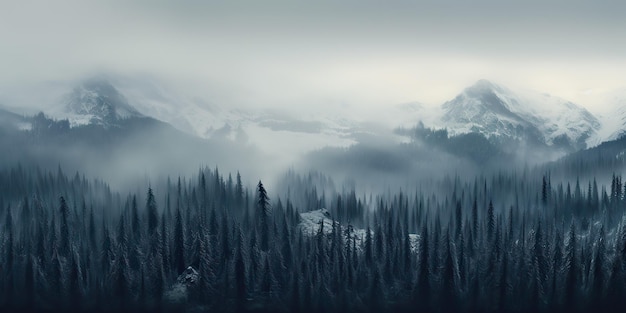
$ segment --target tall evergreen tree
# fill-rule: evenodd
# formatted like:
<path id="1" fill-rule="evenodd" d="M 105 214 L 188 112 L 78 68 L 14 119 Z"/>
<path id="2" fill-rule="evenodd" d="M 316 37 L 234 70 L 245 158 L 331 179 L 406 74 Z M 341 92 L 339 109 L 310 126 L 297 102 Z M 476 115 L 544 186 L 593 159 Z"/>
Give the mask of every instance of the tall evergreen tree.
<path id="1" fill-rule="evenodd" d="M 65 197 L 60 197 L 59 202 L 60 200 L 60 215 L 61 219 L 60 224 L 60 239 L 59 252 L 62 256 L 67 257 L 70 251 L 70 236 L 69 213 L 69 208 L 64 198 Z"/>
<path id="2" fill-rule="evenodd" d="M 564 309 L 571 312 L 578 311 L 577 303 L 580 284 L 579 274 L 580 274 L 579 264 L 577 256 L 577 237 L 574 224 L 572 222 L 568 235 L 568 241 L 566 247 L 564 270 L 565 274 L 564 281 Z"/>
<path id="3" fill-rule="evenodd" d="M 174 232 L 174 241 L 173 254 L 174 270 L 177 275 L 181 273 L 185 270 L 186 266 L 185 257 L 185 242 L 183 226 L 183 220 L 180 208 L 181 207 L 177 206 L 176 212 Z"/>
<path id="4" fill-rule="evenodd" d="M 146 210 L 148 217 L 148 236 L 152 236 L 156 230 L 158 226 L 158 214 L 156 201 L 151 187 L 148 190 L 146 202 Z"/>
<path id="5" fill-rule="evenodd" d="M 257 210 L 260 224 L 261 248 L 262 251 L 269 251 L 270 231 L 269 227 L 270 207 L 269 198 L 265 189 L 261 181 L 258 182 L 257 189 L 258 196 L 257 203 Z"/>
<path id="6" fill-rule="evenodd" d="M 429 246 L 428 229 L 426 224 L 421 231 L 420 240 L 418 248 L 418 269 L 416 285 L 415 287 L 416 291 L 416 297 L 415 301 L 418 306 L 418 312 L 428 312 L 430 309 L 431 290 L 430 279 L 430 274 L 429 255 L 430 251 Z"/>
<path id="7" fill-rule="evenodd" d="M 137 205 L 137 200 L 135 195 L 133 195 L 132 200 L 131 222 L 132 232 L 134 239 L 135 242 L 141 242 L 142 237 L 141 236 L 141 221 Z"/>

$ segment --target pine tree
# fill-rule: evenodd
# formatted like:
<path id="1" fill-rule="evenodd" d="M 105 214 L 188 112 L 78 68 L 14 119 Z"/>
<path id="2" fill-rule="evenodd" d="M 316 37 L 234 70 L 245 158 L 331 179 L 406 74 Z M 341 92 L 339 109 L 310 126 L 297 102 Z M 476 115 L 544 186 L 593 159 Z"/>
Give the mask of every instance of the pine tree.
<path id="1" fill-rule="evenodd" d="M 267 305 L 274 302 L 278 299 L 279 295 L 279 287 L 271 266 L 270 265 L 269 257 L 266 256 L 264 262 L 261 272 L 259 284 L 259 291 L 261 295 L 265 300 Z"/>
<path id="2" fill-rule="evenodd" d="M 591 308 L 598 309 L 604 309 L 605 283 L 606 279 L 605 258 L 606 253 L 605 248 L 605 238 L 604 227 L 602 226 L 599 231 L 593 260 L 592 271 L 592 280 L 590 293 L 591 303 Z"/>
<path id="3" fill-rule="evenodd" d="M 24 281 L 24 305 L 27 310 L 34 310 L 37 301 L 37 297 L 35 289 L 35 284 L 37 283 L 36 278 L 35 260 L 33 256 L 29 255 L 26 261 L 26 265 Z"/>
<path id="4" fill-rule="evenodd" d="M 110 273 L 111 263 L 114 258 L 113 245 L 110 234 L 105 224 L 102 228 L 103 233 L 102 238 L 102 245 L 100 259 L 100 263 L 102 272 L 106 273 Z"/>
<path id="5" fill-rule="evenodd" d="M 298 273 L 294 271 L 293 276 L 291 282 L 292 282 L 289 289 L 291 296 L 290 303 L 290 307 L 289 307 L 291 312 L 297 313 L 301 312 L 301 289 L 300 284 L 301 284 Z"/>
<path id="6" fill-rule="evenodd" d="M 157 206 L 155 198 L 151 187 L 148 191 L 146 203 L 146 211 L 148 215 L 148 235 L 151 236 L 156 232 L 158 225 L 158 217 Z"/>
<path id="7" fill-rule="evenodd" d="M 545 206 L 543 207 L 547 206 L 548 202 L 548 192 L 546 176 L 544 174 L 542 181 L 542 195 L 541 200 L 542 198 L 542 204 Z"/>
<path id="8" fill-rule="evenodd" d="M 239 172 L 240 171 L 237 171 L 236 180 L 235 191 L 235 195 L 236 205 L 240 208 L 243 204 L 243 193 L 244 195 L 243 189 L 243 185 L 241 180 L 241 176 Z"/>
<path id="9" fill-rule="evenodd" d="M 625 274 L 626 256 L 626 228 L 624 224 L 624 218 L 621 224 L 620 231 L 616 239 L 615 252 L 613 259 L 612 258 L 610 273 L 607 289 L 607 296 L 606 301 L 614 306 L 614 308 L 620 308 L 626 306 L 626 298 L 623 296 L 626 291 L 626 278 Z"/>
<path id="10" fill-rule="evenodd" d="M 236 299 L 237 311 L 242 312 L 245 307 L 245 302 L 247 297 L 246 274 L 246 267 L 244 258 L 244 254 L 243 235 L 240 228 L 237 230 L 238 234 L 237 249 L 235 254 L 234 265 L 234 275 L 235 283 Z"/>
<path id="11" fill-rule="evenodd" d="M 560 287 L 559 282 L 561 274 L 563 259 L 563 242 L 561 232 L 557 230 L 554 241 L 554 248 L 552 260 L 552 270 L 551 277 L 552 275 L 551 288 L 551 309 L 555 310 L 561 307 L 562 294 L 559 287 Z"/>
<path id="12" fill-rule="evenodd" d="M 472 207 L 472 233 L 475 238 L 478 234 L 478 211 L 477 200 L 475 196 Z"/>
<path id="13" fill-rule="evenodd" d="M 3 277 L 5 300 L 7 306 L 11 307 L 13 303 L 13 299 L 15 296 L 15 287 L 14 266 L 16 257 L 15 246 L 15 238 L 11 208 L 8 207 L 4 227 L 4 236 L 6 237 L 6 241 L 4 245 L 5 253 L 4 251 Z"/>
<path id="14" fill-rule="evenodd" d="M 209 239 L 205 236 L 201 238 L 200 249 L 199 253 L 200 257 L 199 271 L 200 281 L 198 285 L 200 296 L 200 301 L 206 303 L 210 301 L 212 297 L 215 293 L 215 283 L 216 279 L 214 271 L 212 267 L 213 262 L 210 254 L 209 243 Z"/>
<path id="15" fill-rule="evenodd" d="M 442 312 L 455 312 L 458 310 L 457 305 L 459 294 L 457 288 L 457 276 L 456 267 L 454 261 L 453 251 L 449 232 L 446 233 L 443 239 L 445 243 L 444 250 L 445 255 L 441 275 L 442 282 L 441 287 L 441 297 Z"/>
<path id="16" fill-rule="evenodd" d="M 79 261 L 79 255 L 75 252 L 70 257 L 71 261 L 69 270 L 68 287 L 68 299 L 69 305 L 75 309 L 81 310 L 81 304 L 83 297 L 83 293 L 82 272 L 81 267 Z"/>
<path id="17" fill-rule="evenodd" d="M 381 312 L 385 311 L 386 305 L 386 300 L 384 284 L 383 280 L 381 276 L 379 268 L 375 265 L 373 268 L 371 275 L 370 273 L 371 280 L 368 292 L 367 297 L 370 307 L 370 312 Z"/>
<path id="18" fill-rule="evenodd" d="M 184 271 L 186 267 L 185 258 L 185 242 L 182 217 L 181 211 L 179 205 L 176 210 L 175 224 L 174 231 L 174 239 L 173 256 L 174 268 L 176 275 L 180 274 Z"/>
<path id="19" fill-rule="evenodd" d="M 489 202 L 489 203 L 487 215 L 487 228 L 488 242 L 490 243 L 493 241 L 495 229 L 495 220 L 494 209 L 492 201 Z"/>
<path id="20" fill-rule="evenodd" d="M 117 301 L 117 305 L 122 309 L 128 308 L 129 302 L 131 299 L 131 286 L 129 266 L 128 259 L 125 251 L 120 247 L 117 251 L 116 258 L 112 268 L 111 279 L 112 277 L 112 285 L 113 295 Z"/>
<path id="21" fill-rule="evenodd" d="M 95 249 L 97 247 L 96 228 L 95 218 L 93 210 L 93 207 L 90 208 L 89 219 L 89 231 L 88 233 L 89 241 L 91 249 Z"/>
<path id="22" fill-rule="evenodd" d="M 418 311 L 423 312 L 427 312 L 430 308 L 429 304 L 431 292 L 430 280 L 429 249 L 428 227 L 425 224 L 420 235 L 420 240 L 418 248 L 418 259 L 419 257 L 417 279 L 415 288 L 416 290 L 416 295 L 414 300 L 419 307 Z"/>
<path id="23" fill-rule="evenodd" d="M 61 216 L 60 229 L 60 241 L 59 252 L 62 256 L 67 257 L 70 252 L 70 244 L 69 215 L 69 208 L 64 198 L 65 197 L 60 197 L 59 202 L 60 200 L 60 212 Z"/>
<path id="24" fill-rule="evenodd" d="M 126 253 L 128 250 L 128 238 L 126 230 L 125 221 L 124 217 L 122 214 L 119 219 L 117 236 L 116 241 L 117 239 L 118 249 L 123 249 Z"/>
<path id="25" fill-rule="evenodd" d="M 171 256 L 170 243 L 169 230 L 165 220 L 168 220 L 164 212 L 161 219 L 161 227 L 160 231 L 161 237 L 161 249 L 160 253 L 162 256 L 162 262 L 164 270 L 164 274 L 166 278 L 170 277 L 171 273 L 171 263 L 172 265 Z"/>
<path id="26" fill-rule="evenodd" d="M 269 246 L 270 236 L 269 223 L 270 209 L 269 198 L 265 189 L 261 181 L 258 182 L 257 189 L 258 196 L 257 203 L 257 214 L 259 215 L 261 243 L 261 251 L 269 251 Z"/>
<path id="27" fill-rule="evenodd" d="M 47 275 L 48 281 L 48 288 L 49 288 L 47 293 L 51 301 L 55 307 L 60 307 L 61 303 L 61 300 L 65 298 L 65 292 L 64 271 L 62 262 L 59 255 L 56 247 L 53 247 L 53 253 L 51 259 L 51 261 Z"/>
<path id="28" fill-rule="evenodd" d="M 577 243 L 575 227 L 572 222 L 568 235 L 568 241 L 566 247 L 564 270 L 565 274 L 564 281 L 564 309 L 570 312 L 577 311 L 577 303 L 578 291 L 580 287 L 579 270 L 579 265 L 576 252 L 577 250 Z"/>
<path id="29" fill-rule="evenodd" d="M 371 232 L 371 231 L 368 225 L 365 236 L 365 244 L 364 242 L 365 248 L 364 247 L 365 260 L 366 264 L 370 265 L 373 264 L 373 248 Z"/>
<path id="30" fill-rule="evenodd" d="M 134 241 L 138 243 L 141 242 L 142 237 L 141 236 L 142 231 L 141 228 L 141 222 L 138 210 L 136 195 L 133 195 L 132 200 L 132 210 L 131 214 L 132 218 L 131 222 L 132 232 L 134 239 Z"/>
<path id="31" fill-rule="evenodd" d="M 463 221 L 462 212 L 462 208 L 461 203 L 459 200 L 456 205 L 455 216 L 455 239 L 456 237 L 457 241 L 461 234 L 462 228 L 462 219 Z"/>
<path id="32" fill-rule="evenodd" d="M 166 285 L 166 281 L 164 268 L 163 259 L 160 255 L 158 255 L 151 260 L 152 270 L 152 284 L 151 293 L 155 303 L 157 307 L 161 306 Z"/>

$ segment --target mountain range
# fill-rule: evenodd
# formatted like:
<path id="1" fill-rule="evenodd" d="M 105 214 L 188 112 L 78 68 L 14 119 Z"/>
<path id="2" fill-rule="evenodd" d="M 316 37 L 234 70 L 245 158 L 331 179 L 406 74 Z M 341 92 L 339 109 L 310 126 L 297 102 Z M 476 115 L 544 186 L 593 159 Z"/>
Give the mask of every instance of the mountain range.
<path id="1" fill-rule="evenodd" d="M 442 105 L 444 113 L 442 119 L 443 125 L 453 134 L 475 132 L 481 133 L 487 137 L 498 137 L 506 139 L 524 139 L 544 143 L 549 146 L 568 146 L 576 150 L 587 148 L 587 142 L 596 138 L 598 130 L 602 127 L 600 121 L 583 107 L 563 99 L 545 94 L 531 92 L 519 93 L 485 80 L 481 80 L 464 90 L 458 96 Z"/>
<path id="2" fill-rule="evenodd" d="M 119 120 L 134 117 L 142 117 L 143 115 L 139 113 L 117 89 L 107 81 L 93 78 L 84 81 L 77 86 L 67 95 L 63 98 L 64 106 L 64 110 L 72 122 L 72 126 L 88 124 L 94 124 L 106 126 L 111 126 L 116 125 Z"/>
<path id="3" fill-rule="evenodd" d="M 42 112 L 59 120 L 67 120 L 70 128 L 89 126 L 100 126 L 106 129 L 118 128 L 129 123 L 125 120 L 142 119 L 153 119 L 167 123 L 190 136 L 262 146 L 266 152 L 278 152 L 287 156 L 293 156 L 288 162 L 293 161 L 296 155 L 327 146 L 345 147 L 376 137 L 380 131 L 373 123 L 346 116 L 326 116 L 321 114 L 314 116 L 300 116 L 275 110 L 246 110 L 223 107 L 195 98 L 182 97 L 163 88 L 135 89 L 114 85 L 105 78 L 92 78 L 80 82 L 62 97 L 56 110 Z M 607 141 L 616 139 L 626 134 L 626 98 L 618 94 L 611 98 L 615 110 L 606 117 L 598 118 L 583 107 L 570 101 L 538 92 L 516 91 L 486 80 L 480 80 L 437 108 L 435 112 L 429 110 L 419 103 L 409 103 L 390 107 L 379 114 L 380 118 L 397 123 L 395 127 L 428 120 L 428 127 L 435 129 L 446 129 L 450 135 L 477 133 L 494 142 L 515 140 L 575 151 Z M 23 130 L 33 129 L 33 119 L 4 110 L 0 114 L 1 127 Z"/>
<path id="4" fill-rule="evenodd" d="M 608 104 L 608 110 L 602 113 L 603 127 L 601 138 L 605 140 L 615 140 L 626 135 L 626 89 L 621 89 L 609 93 L 603 97 L 600 102 Z"/>

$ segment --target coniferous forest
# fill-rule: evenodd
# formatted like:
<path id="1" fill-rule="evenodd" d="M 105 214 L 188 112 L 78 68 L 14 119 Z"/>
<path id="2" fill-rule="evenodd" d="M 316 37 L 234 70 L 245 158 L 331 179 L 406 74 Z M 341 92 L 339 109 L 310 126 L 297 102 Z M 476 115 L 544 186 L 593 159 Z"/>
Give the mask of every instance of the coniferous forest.
<path id="1" fill-rule="evenodd" d="M 544 312 L 621 311 L 626 305 L 626 186 L 619 175 L 566 182 L 556 181 L 547 173 L 505 171 L 469 179 L 447 176 L 433 182 L 433 190 L 389 190 L 384 193 L 358 195 L 353 188 L 327 194 L 331 181 L 318 173 L 301 176 L 292 172 L 283 179 L 289 190 L 282 193 L 266 189 L 260 180 L 256 186 L 244 186 L 240 173 L 223 175 L 218 169 L 201 168 L 196 176 L 154 181 L 128 193 L 114 192 L 106 182 L 86 179 L 82 174 L 66 175 L 60 167 L 56 172 L 18 166 L 0 171 L 1 258 L 0 263 L 0 306 L 3 311 L 65 311 L 306 312 Z M 303 211 L 323 212 L 312 228 L 305 228 Z"/>
<path id="2" fill-rule="evenodd" d="M 626 1 L 391 0 L 303 1 L 137 0 L 0 0 L 0 312 L 198 313 L 626 313 Z"/>

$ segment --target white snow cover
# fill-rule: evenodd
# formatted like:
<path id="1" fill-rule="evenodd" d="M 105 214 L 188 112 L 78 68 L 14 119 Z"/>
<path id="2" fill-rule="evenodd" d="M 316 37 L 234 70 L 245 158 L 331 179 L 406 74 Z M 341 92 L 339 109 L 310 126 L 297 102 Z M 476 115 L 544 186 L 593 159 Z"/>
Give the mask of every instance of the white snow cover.
<path id="1" fill-rule="evenodd" d="M 126 98 L 113 86 L 107 80 L 94 78 L 82 82 L 78 85 L 69 93 L 62 97 L 58 106 L 47 113 L 53 117 L 59 119 L 68 119 L 71 127 L 73 127 L 95 123 L 102 125 L 109 126 L 117 120 L 131 117 L 142 116 L 128 102 Z"/>
<path id="2" fill-rule="evenodd" d="M 329 212 L 324 208 L 302 213 L 300 213 L 300 222 L 298 226 L 299 230 L 306 236 L 315 236 L 318 232 L 320 228 L 320 222 L 324 223 L 324 232 L 327 236 L 332 233 L 333 220 Z M 357 248 L 362 250 L 367 230 L 353 227 L 349 238 L 355 238 L 357 244 Z M 419 240 L 419 235 L 415 234 L 409 234 L 409 238 L 412 250 L 414 251 L 417 249 Z M 343 235 L 348 227 L 335 222 L 339 227 Z M 374 231 L 371 231 L 371 235 L 373 235 Z"/>
<path id="3" fill-rule="evenodd" d="M 608 93 L 601 96 L 600 103 L 607 103 L 609 108 L 608 111 L 602 113 L 600 117 L 602 121 L 602 128 L 597 139 L 597 144 L 598 144 L 604 141 L 614 140 L 626 135 L 626 89 L 620 89 Z"/>
<path id="4" fill-rule="evenodd" d="M 464 133 L 478 131 L 488 136 L 505 136 L 517 138 L 523 135 L 526 130 L 538 131 L 544 141 L 548 144 L 553 144 L 555 139 L 561 136 L 566 136 L 573 142 L 580 140 L 593 140 L 601 126 L 599 121 L 589 112 L 585 108 L 564 99 L 532 91 L 513 91 L 507 88 L 482 79 L 466 89 L 454 99 L 443 104 L 444 114 L 442 118 L 442 122 L 452 134 Z"/>
<path id="5" fill-rule="evenodd" d="M 601 126 L 600 122 L 588 111 L 584 108 L 576 104 L 561 98 L 552 96 L 548 94 L 533 92 L 527 92 L 519 96 L 521 105 L 521 108 L 529 108 L 527 112 L 519 111 L 519 115 L 526 116 L 530 120 L 537 119 L 538 124 L 534 125 L 546 136 L 547 143 L 551 144 L 555 138 L 564 135 L 573 140 L 586 136 L 588 142 L 594 139 Z"/>
<path id="6" fill-rule="evenodd" d="M 430 106 L 415 102 L 392 105 L 380 105 L 363 112 L 356 107 L 341 107 L 328 111 L 308 106 L 303 111 L 295 103 L 293 108 L 268 109 L 233 107 L 226 103 L 216 103 L 178 91 L 163 83 L 139 80 L 121 81 L 114 86 L 105 80 L 92 79 L 82 82 L 63 98 L 62 108 L 47 107 L 44 113 L 58 119 L 68 119 L 72 127 L 93 123 L 109 125 L 113 109 L 115 119 L 145 115 L 165 122 L 185 132 L 205 138 L 218 138 L 256 146 L 269 155 L 276 154 L 277 162 L 284 164 L 293 164 L 305 153 L 325 147 L 348 147 L 366 138 L 379 138 L 406 143 L 407 138 L 392 134 L 392 130 L 399 127 L 412 127 L 422 120 L 427 127 L 446 128 L 452 134 L 480 132 L 487 136 L 502 136 L 520 138 L 529 134 L 548 144 L 553 144 L 557 138 L 568 137 L 573 144 L 583 140 L 592 147 L 606 140 L 615 139 L 626 132 L 626 91 L 606 100 L 614 104 L 615 108 L 602 119 L 602 123 L 584 108 L 564 99 L 532 91 L 515 91 L 483 79 L 466 89 L 453 99 L 440 106 Z"/>
<path id="7" fill-rule="evenodd" d="M 196 284 L 200 277 L 199 273 L 192 267 L 190 265 L 184 272 L 179 275 L 175 283 L 165 293 L 165 298 L 169 301 L 175 303 L 182 303 L 187 301 L 188 297 L 188 288 Z"/>

